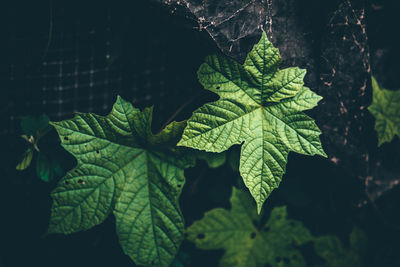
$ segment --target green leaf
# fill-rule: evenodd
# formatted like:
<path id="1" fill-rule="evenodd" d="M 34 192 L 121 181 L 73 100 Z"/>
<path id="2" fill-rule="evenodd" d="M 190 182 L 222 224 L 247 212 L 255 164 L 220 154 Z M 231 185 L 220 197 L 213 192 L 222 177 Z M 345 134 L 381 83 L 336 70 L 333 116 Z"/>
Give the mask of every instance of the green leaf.
<path id="1" fill-rule="evenodd" d="M 217 168 L 225 164 L 226 160 L 226 152 L 218 153 L 213 153 L 209 152 L 199 151 L 197 154 L 197 158 L 203 160 L 207 162 L 208 167 L 213 168 Z"/>
<path id="2" fill-rule="evenodd" d="M 379 87 L 378 83 L 372 75 L 373 100 L 372 103 L 368 108 L 368 109 L 375 118 L 375 129 L 378 135 L 378 146 L 380 146 L 386 142 L 391 142 L 395 135 L 400 136 L 400 90 L 394 91 L 387 90 Z"/>
<path id="3" fill-rule="evenodd" d="M 353 228 L 352 232 L 350 235 L 350 246 L 345 246 L 340 239 L 336 236 L 322 236 L 315 239 L 314 247 L 317 254 L 326 261 L 326 266 L 333 267 L 352 267 L 363 266 L 362 260 L 367 248 L 367 238 L 365 234 L 361 230 L 357 228 Z"/>
<path id="4" fill-rule="evenodd" d="M 188 121 L 181 140 L 178 145 L 189 147 L 210 152 L 221 152 L 236 144 L 242 144 L 241 156 L 239 169 L 245 183 L 256 201 L 259 213 L 264 202 L 274 188 L 278 187 L 286 168 L 288 155 L 290 151 L 308 155 L 319 155 L 326 156 L 319 139 L 320 131 L 312 118 L 301 112 L 313 108 L 322 98 L 303 85 L 303 81 L 306 71 L 298 68 L 277 69 L 281 59 L 278 49 L 274 48 L 264 32 L 260 41 L 247 56 L 244 65 L 239 64 L 231 59 L 217 55 L 207 57 L 205 63 L 201 65 L 198 74 L 199 81 L 206 89 L 216 93 L 221 97 L 218 101 L 207 104 L 196 110 Z"/>
<path id="5" fill-rule="evenodd" d="M 175 145 L 186 123 L 172 123 L 157 135 L 151 134 L 152 108 L 146 108 L 141 112 L 129 103 L 118 97 L 110 114 L 104 117 L 93 114 L 77 114 L 73 119 L 52 123 L 60 136 L 63 147 L 77 158 L 78 165 L 66 174 L 52 194 L 54 200 L 49 229 L 51 233 L 69 233 L 86 230 L 102 222 L 112 211 L 115 215 L 117 232 L 121 246 L 126 254 L 130 256 L 137 265 L 168 266 L 174 258 L 182 241 L 184 223 L 178 204 L 178 199 L 185 181 L 184 169 L 194 164 L 194 158 L 181 149 L 176 149 Z"/>
<path id="6" fill-rule="evenodd" d="M 33 156 L 34 152 L 32 147 L 29 147 L 23 154 L 21 157 L 21 159 L 17 165 L 16 168 L 16 170 L 24 170 L 30 166 Z"/>
<path id="7" fill-rule="evenodd" d="M 40 116 L 28 116 L 24 117 L 21 121 L 21 127 L 25 134 L 29 136 L 34 136 L 36 140 L 43 136 L 51 130 L 51 126 L 49 124 L 50 121 L 48 116 L 44 114 Z"/>
<path id="8" fill-rule="evenodd" d="M 38 177 L 43 181 L 48 182 L 52 181 L 55 177 L 60 176 L 63 172 L 63 170 L 60 163 L 57 159 L 53 158 L 49 158 L 48 156 L 41 152 L 39 152 L 38 155 L 36 163 L 36 172 Z"/>
<path id="9" fill-rule="evenodd" d="M 187 253 L 180 250 L 176 256 L 174 260 L 171 265 L 171 267 L 181 267 L 190 266 L 191 262 L 190 258 L 190 254 Z"/>
<path id="10" fill-rule="evenodd" d="M 195 222 L 187 229 L 188 239 L 196 244 L 197 247 L 203 249 L 224 249 L 225 253 L 220 261 L 219 266 L 263 266 L 268 263 L 272 266 L 305 266 L 304 260 L 300 252 L 297 247 L 306 243 L 313 239 L 308 230 L 298 221 L 287 219 L 286 207 L 278 207 L 273 209 L 266 224 L 260 227 L 261 217 L 256 214 L 253 202 L 247 194 L 234 188 L 231 197 L 231 210 L 219 208 L 214 209 L 206 213 L 203 219 Z"/>

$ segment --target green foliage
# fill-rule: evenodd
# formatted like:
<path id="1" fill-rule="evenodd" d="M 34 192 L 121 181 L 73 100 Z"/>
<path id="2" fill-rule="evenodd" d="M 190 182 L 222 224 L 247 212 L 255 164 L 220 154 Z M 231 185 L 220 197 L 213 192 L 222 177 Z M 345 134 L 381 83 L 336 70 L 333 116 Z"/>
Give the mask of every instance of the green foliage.
<path id="1" fill-rule="evenodd" d="M 373 100 L 372 104 L 367 108 L 375 118 L 375 129 L 378 135 L 378 146 L 380 146 L 386 142 L 391 142 L 395 135 L 400 136 L 400 90 L 392 91 L 380 88 L 375 78 L 372 75 Z"/>
<path id="2" fill-rule="evenodd" d="M 174 258 L 182 241 L 184 224 L 178 203 L 178 199 L 185 181 L 183 169 L 193 165 L 194 157 L 183 149 L 175 147 L 185 126 L 185 122 L 173 122 L 157 135 L 151 134 L 152 108 L 147 108 L 142 111 L 135 108 L 129 103 L 118 97 L 110 114 L 104 117 L 93 114 L 77 114 L 73 119 L 52 123 L 60 137 L 63 147 L 77 159 L 78 165 L 66 174 L 52 193 L 53 203 L 48 233 L 70 233 L 86 230 L 102 222 L 113 211 L 116 221 L 116 230 L 121 245 L 125 253 L 131 257 L 136 264 L 143 265 L 168 266 Z"/>
<path id="3" fill-rule="evenodd" d="M 16 167 L 17 170 L 24 170 L 30 166 L 33 157 L 34 151 L 35 150 L 31 148 L 33 147 L 28 147 L 24 153 L 22 155 L 19 161 L 19 162 Z"/>
<path id="4" fill-rule="evenodd" d="M 40 116 L 28 116 L 24 117 L 21 121 L 21 127 L 24 132 L 27 136 L 32 136 L 36 138 L 34 139 L 38 139 L 46 134 L 52 129 L 50 125 L 49 124 L 50 121 L 48 116 L 44 114 Z"/>
<path id="5" fill-rule="evenodd" d="M 326 266 L 333 267 L 354 267 L 363 266 L 362 260 L 367 248 L 367 238 L 365 234 L 361 230 L 354 227 L 350 235 L 349 246 L 345 246 L 337 236 L 322 236 L 315 239 L 314 247 L 317 254 L 321 257 L 326 261 Z"/>
<path id="6" fill-rule="evenodd" d="M 256 201 L 259 213 L 264 202 L 274 188 L 278 187 L 283 175 L 286 170 L 287 158 L 290 151 L 308 155 L 319 155 L 326 156 L 319 139 L 320 131 L 312 118 L 301 112 L 313 108 L 322 98 L 303 85 L 303 79 L 307 70 L 295 68 L 278 69 L 281 59 L 278 49 L 274 48 L 264 32 L 259 42 L 248 55 L 243 66 L 224 56 L 215 55 L 207 57 L 198 72 L 199 81 L 205 88 L 219 95 L 220 99 L 215 102 L 207 104 L 195 111 L 189 120 L 182 137 L 178 145 L 189 147 L 210 152 L 221 152 L 236 144 L 242 144 L 240 163 L 239 169 L 245 183 Z"/>
<path id="7" fill-rule="evenodd" d="M 179 250 L 179 251 L 175 258 L 171 264 L 171 267 L 181 267 L 190 266 L 191 263 L 190 256 L 188 253 L 184 252 L 181 250 Z"/>
<path id="8" fill-rule="evenodd" d="M 214 209 L 206 213 L 203 219 L 194 223 L 187 229 L 188 239 L 196 244 L 196 246 L 202 249 L 224 249 L 225 253 L 220 261 L 220 266 L 262 266 L 267 263 L 273 266 L 305 266 L 305 262 L 300 252 L 297 247 L 311 241 L 313 238 L 307 229 L 298 221 L 287 219 L 286 207 L 278 207 L 273 209 L 266 224 L 262 225 L 261 220 L 261 216 L 256 215 L 255 206 L 247 194 L 234 188 L 231 197 L 231 210 L 219 208 Z"/>
<path id="9" fill-rule="evenodd" d="M 214 153 L 202 151 L 199 151 L 197 154 L 197 158 L 203 160 L 207 162 L 208 167 L 213 168 L 217 168 L 225 164 L 227 156 L 226 154 L 228 154 L 226 152 L 218 153 Z"/>
<path id="10" fill-rule="evenodd" d="M 53 153 L 47 154 L 46 152 L 39 150 L 39 142 L 52 128 L 49 123 L 49 119 L 47 115 L 42 115 L 40 116 L 28 116 L 24 117 L 21 121 L 21 127 L 25 134 L 21 136 L 24 139 L 29 143 L 28 147 L 21 157 L 19 162 L 16 167 L 17 170 L 24 170 L 29 167 L 35 154 L 36 154 L 36 172 L 38 177 L 43 181 L 48 182 L 54 180 L 55 177 L 59 177 L 65 173 L 61 165 L 61 159 L 59 158 L 57 153 Z"/>
<path id="11" fill-rule="evenodd" d="M 51 181 L 55 179 L 55 177 L 59 177 L 63 175 L 65 173 L 64 170 L 61 165 L 60 159 L 56 158 L 52 158 L 52 157 L 45 154 L 46 153 L 39 152 L 37 157 L 36 164 L 36 173 L 38 177 L 42 180 L 46 182 L 47 182 Z"/>

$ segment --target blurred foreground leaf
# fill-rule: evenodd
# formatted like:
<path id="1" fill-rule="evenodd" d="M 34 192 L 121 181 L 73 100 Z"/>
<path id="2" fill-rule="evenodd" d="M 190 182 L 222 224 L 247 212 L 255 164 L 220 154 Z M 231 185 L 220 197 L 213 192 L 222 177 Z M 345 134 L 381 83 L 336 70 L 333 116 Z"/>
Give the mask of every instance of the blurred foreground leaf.
<path id="1" fill-rule="evenodd" d="M 354 227 L 350 235 L 349 246 L 344 245 L 340 239 L 336 236 L 325 236 L 317 237 L 315 240 L 314 246 L 316 253 L 326 261 L 326 266 L 333 267 L 353 267 L 364 266 L 362 260 L 367 248 L 367 238 L 365 234 L 361 230 Z"/>
<path id="2" fill-rule="evenodd" d="M 224 249 L 225 253 L 220 261 L 219 266 L 262 266 L 267 263 L 273 266 L 305 266 L 305 262 L 302 255 L 297 247 L 313 240 L 313 238 L 308 230 L 299 221 L 288 219 L 287 214 L 286 207 L 277 207 L 273 209 L 267 222 L 265 225 L 260 225 L 261 221 L 261 217 L 256 214 L 254 203 L 248 194 L 240 191 L 234 188 L 232 192 L 231 200 L 231 210 L 219 208 L 214 209 L 206 213 L 203 219 L 195 222 L 187 229 L 188 239 L 196 244 L 197 247 L 203 249 Z"/>

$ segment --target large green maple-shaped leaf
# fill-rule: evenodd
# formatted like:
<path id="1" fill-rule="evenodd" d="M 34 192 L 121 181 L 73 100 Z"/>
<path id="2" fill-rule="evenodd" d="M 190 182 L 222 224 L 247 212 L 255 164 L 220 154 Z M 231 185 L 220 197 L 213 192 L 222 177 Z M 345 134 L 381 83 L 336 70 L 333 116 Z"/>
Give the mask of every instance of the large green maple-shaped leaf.
<path id="1" fill-rule="evenodd" d="M 320 131 L 313 119 L 305 115 L 302 111 L 313 108 L 322 98 L 303 85 L 303 81 L 306 71 L 296 67 L 283 69 L 278 69 L 281 59 L 278 49 L 274 48 L 264 32 L 259 42 L 248 55 L 243 66 L 224 56 L 208 56 L 199 69 L 198 74 L 199 81 L 206 89 L 216 93 L 220 96 L 220 100 L 205 105 L 195 111 L 189 120 L 182 137 L 178 145 L 190 147 L 211 152 L 223 152 L 233 145 L 243 143 L 239 169 L 246 185 L 257 202 L 257 206 L 259 213 L 262 205 L 274 188 L 278 187 L 286 168 L 287 158 L 290 151 L 308 155 L 319 155 L 326 156 L 319 139 Z"/>
<path id="2" fill-rule="evenodd" d="M 219 208 L 214 209 L 206 213 L 203 219 L 195 222 L 187 229 L 188 239 L 196 244 L 197 247 L 203 249 L 226 249 L 225 253 L 219 263 L 220 266 L 244 266 L 248 267 L 257 266 L 263 266 L 268 263 L 272 266 L 305 266 L 305 262 L 300 252 L 296 247 L 311 241 L 313 238 L 308 230 L 298 221 L 287 219 L 286 207 L 277 207 L 273 209 L 267 222 L 265 225 L 261 225 L 261 216 L 257 216 L 254 203 L 249 196 L 249 195 L 234 188 L 231 197 L 231 210 Z"/>
<path id="3" fill-rule="evenodd" d="M 394 91 L 387 90 L 379 87 L 377 82 L 374 77 L 372 77 L 373 99 L 373 103 L 367 108 L 376 119 L 375 125 L 375 129 L 378 135 L 378 146 L 380 146 L 386 142 L 391 142 L 395 135 L 400 136 L 400 90 Z"/>
<path id="4" fill-rule="evenodd" d="M 158 135 L 151 134 L 152 108 L 148 108 L 141 112 L 129 103 L 118 97 L 110 114 L 104 117 L 93 114 L 77 114 L 73 119 L 52 123 L 61 138 L 63 147 L 77 158 L 78 163 L 76 167 L 67 173 L 52 193 L 53 202 L 49 229 L 49 233 L 69 233 L 86 230 L 102 222 L 111 212 L 115 214 L 117 233 L 124 252 L 132 258 L 136 264 L 144 265 L 167 266 L 173 259 L 183 238 L 183 219 L 178 204 L 178 200 L 184 181 L 184 168 L 191 166 L 194 162 L 193 157 L 184 153 L 181 149 L 174 148 L 186 123 L 171 123 Z"/>

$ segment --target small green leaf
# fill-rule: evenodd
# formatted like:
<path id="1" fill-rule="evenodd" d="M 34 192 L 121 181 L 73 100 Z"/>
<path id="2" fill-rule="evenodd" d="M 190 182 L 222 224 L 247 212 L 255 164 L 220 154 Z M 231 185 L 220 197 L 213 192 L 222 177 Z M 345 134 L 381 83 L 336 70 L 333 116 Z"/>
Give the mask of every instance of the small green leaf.
<path id="1" fill-rule="evenodd" d="M 391 142 L 395 135 L 400 136 L 400 90 L 394 91 L 387 90 L 379 87 L 378 83 L 372 75 L 373 100 L 372 103 L 368 108 L 368 109 L 375 118 L 375 129 L 378 135 L 378 146 L 380 146 L 386 142 Z"/>
<path id="2" fill-rule="evenodd" d="M 49 229 L 49 233 L 69 233 L 86 230 L 102 222 L 113 211 L 116 221 L 116 229 L 120 243 L 125 253 L 130 256 L 137 265 L 167 266 L 172 262 L 183 238 L 183 219 L 177 202 L 185 182 L 184 169 L 194 164 L 194 157 L 183 149 L 174 147 L 186 123 L 172 123 L 157 135 L 151 134 L 152 108 L 147 108 L 141 111 L 122 99 L 118 97 L 110 114 L 104 117 L 93 114 L 77 114 L 73 119 L 52 123 L 58 132 L 64 148 L 77 158 L 78 165 L 66 174 L 52 193 L 53 203 Z"/>
<path id="3" fill-rule="evenodd" d="M 364 266 L 362 260 L 367 248 L 367 237 L 359 228 L 354 228 L 350 236 L 350 246 L 345 246 L 340 239 L 336 236 L 322 236 L 315 239 L 314 247 L 317 254 L 326 261 L 327 266 L 332 267 L 353 267 Z"/>
<path id="4" fill-rule="evenodd" d="M 48 116 L 44 114 L 40 116 L 28 116 L 24 117 L 21 121 L 21 127 L 25 134 L 29 136 L 34 136 L 36 140 L 43 136 L 48 132 L 51 130 L 51 126 L 49 124 L 50 121 Z"/>
<path id="5" fill-rule="evenodd" d="M 189 147 L 210 152 L 222 152 L 237 144 L 242 144 L 239 170 L 244 181 L 256 201 L 259 213 L 262 205 L 273 189 L 278 187 L 285 172 L 289 152 L 293 151 L 301 154 L 326 156 L 321 144 L 319 137 L 321 133 L 314 120 L 301 111 L 313 108 L 322 98 L 303 85 L 303 79 L 307 70 L 296 68 L 278 69 L 281 59 L 278 49 L 274 47 L 268 40 L 264 31 L 259 42 L 248 55 L 243 66 L 224 56 L 208 56 L 198 71 L 198 77 L 201 84 L 207 89 L 219 95 L 220 100 L 205 105 L 196 110 L 188 121 L 181 140 L 178 145 Z"/>
<path id="6" fill-rule="evenodd" d="M 30 166 L 33 156 L 33 152 L 34 154 L 32 147 L 29 147 L 23 154 L 20 161 L 19 162 L 16 167 L 17 170 L 24 170 Z"/>
<path id="7" fill-rule="evenodd" d="M 225 164 L 226 160 L 226 152 L 218 153 L 213 153 L 209 152 L 199 151 L 197 154 L 197 158 L 203 160 L 207 162 L 208 167 L 213 168 L 217 168 Z"/>
<path id="8" fill-rule="evenodd" d="M 302 245 L 312 240 L 313 238 L 307 229 L 298 221 L 287 219 L 286 207 L 278 207 L 273 209 L 267 222 L 265 225 L 260 225 L 260 221 L 261 217 L 256 214 L 254 205 L 250 197 L 245 193 L 234 188 L 232 193 L 231 202 L 231 210 L 227 210 L 220 208 L 213 209 L 205 214 L 204 218 L 199 221 L 194 222 L 187 230 L 188 240 L 194 242 L 198 248 L 205 249 L 224 249 L 225 253 L 220 261 L 219 266 L 243 266 L 247 267 L 258 266 L 263 266 L 266 264 L 273 266 L 290 266 L 305 266 L 305 262 L 297 246 Z"/>
<path id="9" fill-rule="evenodd" d="M 58 176 L 60 176 L 63 172 L 63 170 L 60 163 L 57 159 L 58 158 L 49 158 L 48 156 L 41 152 L 39 152 L 38 155 L 36 162 L 36 171 L 37 175 L 42 181 L 49 182 L 53 180 Z"/>

